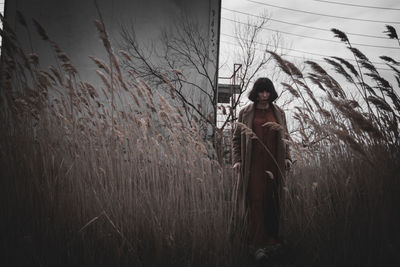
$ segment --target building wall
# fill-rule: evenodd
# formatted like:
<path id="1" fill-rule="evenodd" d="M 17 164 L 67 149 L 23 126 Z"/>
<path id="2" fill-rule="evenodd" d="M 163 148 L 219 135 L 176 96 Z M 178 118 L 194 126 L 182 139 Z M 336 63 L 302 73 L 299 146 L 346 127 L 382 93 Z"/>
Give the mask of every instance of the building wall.
<path id="1" fill-rule="evenodd" d="M 106 52 L 99 38 L 93 21 L 100 18 L 94 0 L 6 0 L 5 11 L 5 17 L 11 27 L 15 32 L 22 46 L 26 52 L 34 52 L 39 55 L 41 69 L 55 64 L 54 57 L 48 43 L 40 39 L 31 22 L 32 17 L 38 21 L 46 30 L 51 39 L 55 41 L 70 57 L 72 62 L 77 68 L 82 79 L 89 81 L 96 85 L 100 83 L 94 71 L 96 65 L 87 57 L 92 55 L 107 61 Z M 161 30 L 174 31 L 174 23 L 181 13 L 184 13 L 197 22 L 204 31 L 208 44 L 210 58 L 216 61 L 218 53 L 218 40 L 220 0 L 112 0 L 97 0 L 99 9 L 114 47 L 117 49 L 121 43 L 121 26 L 129 27 L 134 26 L 137 38 L 142 44 L 153 42 L 157 48 L 160 41 Z M 31 34 L 19 23 L 16 14 L 18 9 L 29 23 Z M 216 64 L 208 64 L 208 68 L 211 74 L 216 72 Z M 191 71 L 192 79 L 204 79 Z M 200 81 L 208 91 L 206 81 Z"/>

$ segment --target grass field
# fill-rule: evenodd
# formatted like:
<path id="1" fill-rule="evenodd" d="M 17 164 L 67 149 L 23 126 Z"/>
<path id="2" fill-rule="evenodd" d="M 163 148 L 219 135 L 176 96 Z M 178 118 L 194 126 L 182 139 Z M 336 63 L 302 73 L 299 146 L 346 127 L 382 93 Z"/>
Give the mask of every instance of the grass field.
<path id="1" fill-rule="evenodd" d="M 232 194 L 236 179 L 229 166 L 221 165 L 213 159 L 212 146 L 202 139 L 197 128 L 188 126 L 180 109 L 169 103 L 166 97 L 123 70 L 100 22 L 97 27 L 110 59 L 107 63 L 93 57 L 98 67 L 97 71 L 104 84 L 101 90 L 80 79 L 68 57 L 53 41 L 49 40 L 60 67 L 39 69 L 36 54 L 27 54 L 11 44 L 3 55 L 0 145 L 1 235 L 2 266 L 249 266 L 245 248 L 231 227 L 234 216 Z M 284 256 L 279 261 L 280 266 L 396 266 L 400 261 L 397 251 L 400 247 L 400 215 L 398 207 L 400 187 L 399 88 L 386 83 L 366 57 L 352 48 L 360 68 L 340 59 L 330 60 L 336 71 L 346 79 L 346 89 L 315 62 L 307 62 L 311 72 L 305 75 L 289 62 L 274 54 L 277 63 L 291 79 L 291 83 L 283 85 L 298 101 L 299 105 L 291 113 L 296 121 L 293 140 L 289 140 L 296 163 L 286 181 L 283 222 L 283 231 L 286 241 Z M 393 67 L 395 77 L 399 79 L 398 62 L 386 57 L 387 64 Z M 354 99 L 346 90 L 358 92 Z"/>

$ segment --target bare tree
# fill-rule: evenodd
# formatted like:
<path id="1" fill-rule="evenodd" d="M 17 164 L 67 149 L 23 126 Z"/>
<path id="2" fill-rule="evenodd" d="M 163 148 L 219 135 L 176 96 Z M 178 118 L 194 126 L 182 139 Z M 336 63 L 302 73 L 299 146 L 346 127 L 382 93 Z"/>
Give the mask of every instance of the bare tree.
<path id="1" fill-rule="evenodd" d="M 243 66 L 238 74 L 240 90 L 233 104 L 229 107 L 230 111 L 224 119 L 224 123 L 218 128 L 216 124 L 218 104 L 218 76 L 217 59 L 214 53 L 210 52 L 208 34 L 193 19 L 183 16 L 176 22 L 173 31 L 164 30 L 162 34 L 162 48 L 154 44 L 144 48 L 136 37 L 134 28 L 123 27 L 122 34 L 124 41 L 123 47 L 132 60 L 125 62 L 126 67 L 135 74 L 137 78 L 143 79 L 155 86 L 170 91 L 172 86 L 176 99 L 185 107 L 188 123 L 199 120 L 205 123 L 206 128 L 211 126 L 212 134 L 221 133 L 229 122 L 235 118 L 234 111 L 240 102 L 242 96 L 257 75 L 265 70 L 270 60 L 270 55 L 267 50 L 276 51 L 279 37 L 275 34 L 262 39 L 263 30 L 269 19 L 267 15 L 255 20 L 248 19 L 246 23 L 235 21 L 235 41 L 238 47 L 237 53 L 234 60 Z"/>
<path id="2" fill-rule="evenodd" d="M 162 31 L 161 41 L 162 47 L 152 44 L 145 49 L 141 43 L 137 39 L 134 28 L 122 28 L 122 35 L 125 42 L 123 45 L 125 50 L 133 60 L 124 62 L 127 68 L 134 73 L 137 78 L 145 80 L 156 87 L 170 91 L 171 87 L 167 84 L 172 84 L 174 92 L 185 109 L 189 124 L 193 118 L 196 122 L 198 118 L 215 127 L 215 120 L 216 112 L 214 112 L 217 101 L 217 96 L 216 92 L 217 88 L 216 80 L 217 70 L 216 64 L 217 58 L 210 56 L 209 48 L 208 33 L 201 29 L 196 22 L 185 16 L 180 20 L 175 22 L 175 26 L 173 31 L 165 30 Z M 200 98 L 202 103 L 198 102 Z"/>
<path id="3" fill-rule="evenodd" d="M 277 52 L 278 46 L 281 40 L 280 36 L 277 33 L 269 35 L 265 34 L 264 27 L 270 19 L 266 13 L 257 19 L 248 18 L 247 22 L 242 22 L 236 21 L 235 24 L 234 35 L 238 48 L 235 54 L 234 62 L 240 64 L 241 68 L 237 78 L 240 91 L 236 96 L 234 101 L 229 108 L 230 111 L 225 118 L 220 130 L 223 130 L 228 123 L 235 120 L 235 116 L 234 112 L 242 100 L 242 96 L 247 90 L 252 83 L 255 77 L 267 71 L 268 64 L 271 60 L 271 56 L 267 51 L 273 51 Z M 267 38 L 262 38 L 263 36 Z"/>

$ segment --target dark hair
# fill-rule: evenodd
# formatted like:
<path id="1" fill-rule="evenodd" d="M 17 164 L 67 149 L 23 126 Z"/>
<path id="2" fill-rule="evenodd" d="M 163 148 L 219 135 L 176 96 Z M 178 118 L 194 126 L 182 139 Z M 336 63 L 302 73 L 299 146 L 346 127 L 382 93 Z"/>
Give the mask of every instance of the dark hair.
<path id="1" fill-rule="evenodd" d="M 253 86 L 253 87 L 248 96 L 249 100 L 253 102 L 257 102 L 258 98 L 258 93 L 264 91 L 266 91 L 270 93 L 269 102 L 272 103 L 278 96 L 274 86 L 271 80 L 265 77 L 257 79 Z"/>

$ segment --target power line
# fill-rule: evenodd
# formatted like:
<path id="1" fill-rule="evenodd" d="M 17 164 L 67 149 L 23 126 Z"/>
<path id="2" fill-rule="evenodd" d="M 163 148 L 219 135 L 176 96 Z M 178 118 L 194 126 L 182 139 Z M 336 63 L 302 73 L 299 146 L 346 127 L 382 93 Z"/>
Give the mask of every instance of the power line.
<path id="1" fill-rule="evenodd" d="M 277 46 L 276 47 L 281 49 L 284 50 L 293 51 L 302 53 L 307 54 L 321 56 L 328 56 L 326 55 L 316 53 L 308 52 L 300 50 L 288 48 Z M 220 34 L 223 36 L 225 36 L 233 38 L 237 38 L 237 37 L 230 35 L 222 33 Z M 269 44 L 258 42 L 253 42 L 256 44 L 264 45 L 268 45 Z"/>
<path id="2" fill-rule="evenodd" d="M 267 19 L 269 20 L 285 24 L 297 26 L 310 29 L 323 31 L 328 32 L 330 32 L 330 30 L 323 28 L 311 26 L 303 25 L 304 24 L 293 23 L 285 21 L 269 18 Z M 240 11 L 226 8 L 221 8 L 224 10 L 230 11 L 231 12 L 245 15 L 260 18 L 265 19 L 265 17 L 253 14 Z M 382 39 L 389 39 L 389 38 L 371 35 L 363 34 L 349 32 L 345 34 L 352 35 L 366 37 Z"/>
<path id="3" fill-rule="evenodd" d="M 315 0 L 313 1 L 320 2 L 328 3 L 332 4 L 341 5 L 357 7 L 365 8 L 376 9 L 393 10 L 400 10 L 399 8 L 394 8 L 382 7 L 374 6 L 360 5 L 348 3 L 338 2 L 332 1 L 316 0 Z"/>
<path id="4" fill-rule="evenodd" d="M 274 30 L 269 28 L 263 27 L 262 28 L 264 29 L 280 33 L 284 34 L 291 35 L 299 37 L 312 39 L 321 41 L 325 41 L 335 43 L 341 43 L 340 41 L 336 41 L 328 39 L 322 38 L 314 37 L 303 35 L 291 33 L 283 31 Z M 224 18 L 222 19 L 229 20 L 235 22 L 234 20 Z M 247 23 L 237 22 L 241 24 L 245 24 Z"/>
<path id="5" fill-rule="evenodd" d="M 303 60 L 306 59 L 314 61 L 324 62 L 322 63 L 328 64 L 325 60 L 321 59 L 310 58 L 300 57 L 302 56 L 287 55 L 283 55 L 286 57 L 298 58 Z M 237 44 L 221 40 L 220 42 L 231 45 L 235 46 L 239 46 L 241 45 Z M 379 70 L 392 71 L 391 69 L 381 68 L 380 69 L 379 67 L 375 69 Z M 264 50 L 256 48 L 256 50 L 258 50 L 264 52 Z M 355 60 L 350 60 L 353 61 Z"/>
<path id="6" fill-rule="evenodd" d="M 255 3 L 263 5 L 277 8 L 291 11 L 309 14 L 321 16 L 325 17 L 338 18 L 343 19 L 356 21 L 371 22 L 377 23 L 392 24 L 400 24 L 400 22 L 380 21 L 365 19 L 354 18 L 339 16 L 324 14 L 312 12 L 301 10 L 284 7 L 279 6 L 251 0 L 246 0 L 249 2 Z"/>
<path id="7" fill-rule="evenodd" d="M 332 57 L 329 55 L 316 53 L 300 50 L 288 48 L 277 46 L 276 47 L 281 49 L 284 50 L 292 51 L 301 53 L 313 55 L 325 57 Z M 227 34 L 221 33 L 222 36 L 226 36 L 231 38 L 235 38 L 236 39 L 237 37 Z M 269 44 L 254 41 L 255 44 L 263 45 L 267 45 Z M 379 62 L 372 62 L 370 63 L 382 65 L 386 65 L 385 63 Z M 354 59 L 344 58 L 345 60 L 350 61 L 355 61 Z"/>
<path id="8" fill-rule="evenodd" d="M 298 34 L 291 33 L 283 31 L 275 30 L 269 28 L 263 27 L 262 28 L 264 29 L 277 32 L 280 33 L 305 38 L 316 40 L 323 41 L 340 44 L 342 44 L 344 43 L 340 41 L 336 41 L 328 39 L 316 37 L 309 36 Z M 375 45 L 371 45 L 360 43 L 356 43 L 352 42 L 351 44 L 353 45 L 367 47 L 382 48 L 387 49 L 391 49 L 400 50 L 400 47 L 394 47 Z M 235 22 L 234 20 L 223 18 L 223 19 Z M 244 24 L 246 23 L 239 22 L 237 23 Z"/>

